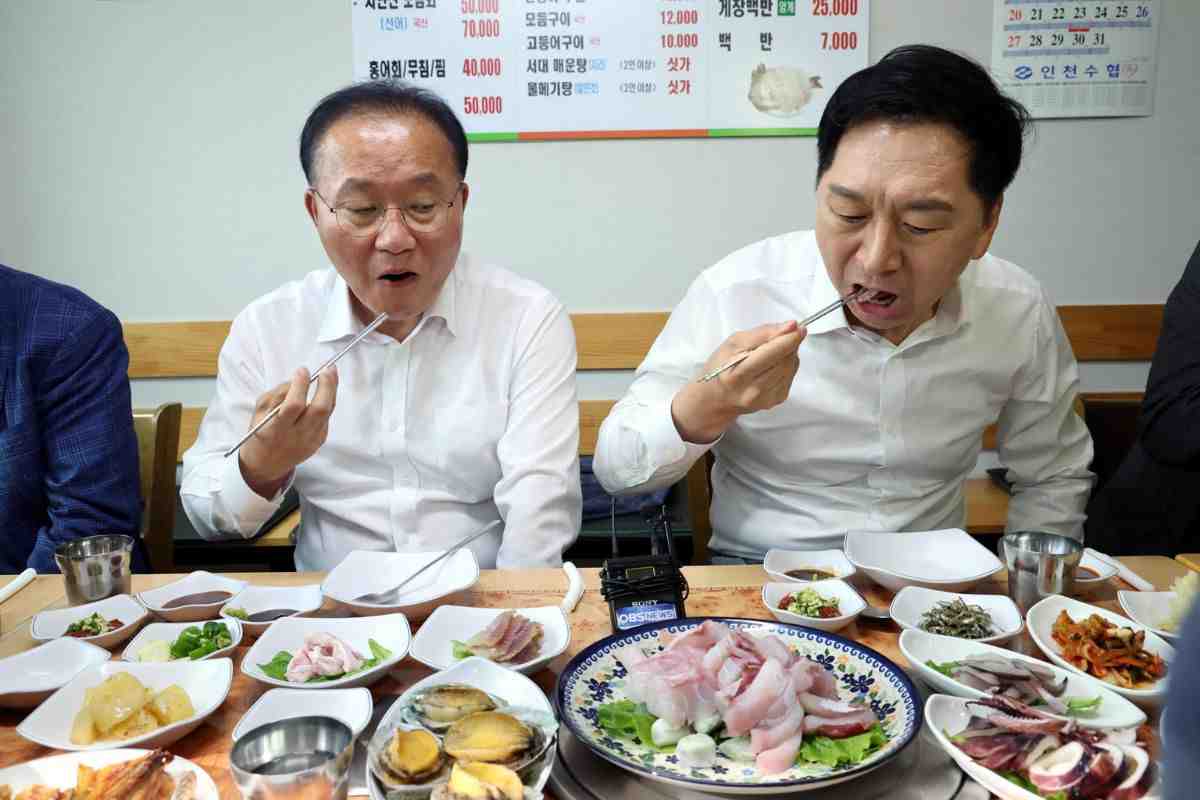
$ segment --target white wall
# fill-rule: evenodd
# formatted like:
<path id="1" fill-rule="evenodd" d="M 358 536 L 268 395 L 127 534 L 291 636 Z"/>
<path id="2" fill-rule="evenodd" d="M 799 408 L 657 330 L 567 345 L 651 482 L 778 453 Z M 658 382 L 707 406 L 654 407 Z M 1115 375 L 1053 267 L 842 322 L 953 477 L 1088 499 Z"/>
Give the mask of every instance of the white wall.
<path id="1" fill-rule="evenodd" d="M 295 141 L 309 107 L 350 77 L 350 13 L 346 0 L 280 3 L 224 0 L 0 0 L 0 262 L 81 287 L 127 321 L 153 321 L 230 318 L 252 298 L 323 263 L 323 253 L 304 213 Z M 695 274 L 727 252 L 759 237 L 812 224 L 815 140 L 768 139 L 607 141 L 473 145 L 468 179 L 473 184 L 465 244 L 546 284 L 574 311 L 665 309 L 673 306 Z M 1163 302 L 1200 235 L 1193 195 L 1200 184 L 1199 111 L 1195 102 L 1200 2 L 1163 0 L 1156 113 L 1148 118 L 1041 121 L 1021 174 L 1009 193 L 993 251 L 1034 271 L 1059 304 Z M 983 0 L 873 0 L 871 60 L 902 43 L 929 41 L 989 62 L 992 2 Z M 173 398 L 204 405 L 210 397 L 210 381 L 136 381 L 135 404 Z M 1083 367 L 1084 389 L 1141 389 L 1146 364 L 1091 364 Z M 623 391 L 627 374 L 582 375 L 581 397 L 613 397 Z"/>

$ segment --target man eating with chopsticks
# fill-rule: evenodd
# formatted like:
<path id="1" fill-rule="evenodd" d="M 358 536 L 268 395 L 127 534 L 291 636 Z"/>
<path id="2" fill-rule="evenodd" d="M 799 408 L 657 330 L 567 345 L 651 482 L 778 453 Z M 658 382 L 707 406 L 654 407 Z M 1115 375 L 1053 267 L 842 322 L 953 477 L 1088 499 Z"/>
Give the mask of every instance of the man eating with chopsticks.
<path id="1" fill-rule="evenodd" d="M 817 142 L 815 230 L 783 234 L 742 248 L 699 275 L 636 373 L 634 383 L 600 429 L 595 474 L 610 493 L 643 492 L 678 481 L 709 449 L 714 451 L 711 547 L 715 563 L 760 562 L 769 548 L 808 549 L 840 547 L 846 531 L 912 531 L 964 527 L 963 483 L 977 464 L 984 428 L 997 421 L 997 453 L 1014 488 L 1006 525 L 1011 530 L 1038 529 L 1081 538 L 1084 506 L 1092 483 L 1090 434 L 1073 409 L 1078 381 L 1075 359 L 1053 305 L 1030 273 L 988 253 L 1007 189 L 1018 169 L 1028 117 L 1024 107 L 1001 94 L 985 70 L 962 56 L 931 46 L 900 47 L 839 85 L 822 115 Z M 822 308 L 833 311 L 804 327 L 796 322 Z"/>
<path id="2" fill-rule="evenodd" d="M 307 182 L 303 202 L 332 266 L 311 272 L 251 303 L 235 320 L 220 355 L 216 392 L 194 445 L 185 455 L 181 496 L 189 518 L 205 539 L 255 535 L 293 485 L 300 496 L 301 518 L 295 557 L 297 570 L 329 570 L 352 550 L 438 551 L 500 519 L 504 524 L 471 544 L 482 567 L 557 565 L 579 530 L 581 509 L 574 335 L 564 307 L 543 287 L 462 251 L 468 147 L 462 126 L 447 104 L 430 92 L 396 82 L 376 81 L 353 85 L 325 97 L 311 113 L 300 137 L 300 160 Z M 387 319 L 317 377 L 310 399 L 309 370 L 333 357 L 384 312 Z M 237 449 L 239 440 L 278 406 L 278 414 Z"/>

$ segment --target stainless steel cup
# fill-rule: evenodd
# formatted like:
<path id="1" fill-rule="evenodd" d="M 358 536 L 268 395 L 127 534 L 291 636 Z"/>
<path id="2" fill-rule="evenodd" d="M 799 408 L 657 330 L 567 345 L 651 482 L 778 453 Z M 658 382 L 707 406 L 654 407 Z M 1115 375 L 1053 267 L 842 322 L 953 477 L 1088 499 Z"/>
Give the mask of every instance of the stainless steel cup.
<path id="1" fill-rule="evenodd" d="M 1072 590 L 1075 570 L 1082 556 L 1083 544 L 1075 539 L 1047 532 L 1027 531 L 1008 534 L 1002 537 L 1000 547 L 1008 572 L 1008 593 L 1023 615 L 1042 598 L 1056 594 L 1068 594 Z"/>
<path id="2" fill-rule="evenodd" d="M 350 728 L 341 721 L 328 717 L 310 716 L 282 720 L 256 728 L 245 734 L 235 743 L 230 755 L 231 770 L 242 796 L 248 800 L 344 800 L 348 795 L 350 772 L 354 751 L 354 737 Z"/>
<path id="3" fill-rule="evenodd" d="M 55 560 L 65 580 L 65 589 L 69 605 L 73 606 L 100 600 L 118 594 L 131 592 L 131 558 L 134 541 L 130 536 L 118 534 L 107 534 L 76 539 L 59 545 L 55 550 Z"/>

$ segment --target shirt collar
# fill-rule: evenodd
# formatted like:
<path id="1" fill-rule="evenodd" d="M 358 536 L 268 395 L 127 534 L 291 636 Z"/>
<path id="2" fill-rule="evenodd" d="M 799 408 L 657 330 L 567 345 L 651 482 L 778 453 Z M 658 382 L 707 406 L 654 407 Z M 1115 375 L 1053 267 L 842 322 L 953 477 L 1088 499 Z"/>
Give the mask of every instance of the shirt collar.
<path id="1" fill-rule="evenodd" d="M 339 273 L 335 281 L 318 334 L 317 341 L 324 343 L 356 335 L 363 330 L 366 326 L 354 313 L 350 289 Z M 434 303 L 422 318 L 441 318 L 450 334 L 455 335 L 455 286 L 458 269 L 454 269 L 447 278 Z M 376 331 L 371 336 L 381 336 Z"/>

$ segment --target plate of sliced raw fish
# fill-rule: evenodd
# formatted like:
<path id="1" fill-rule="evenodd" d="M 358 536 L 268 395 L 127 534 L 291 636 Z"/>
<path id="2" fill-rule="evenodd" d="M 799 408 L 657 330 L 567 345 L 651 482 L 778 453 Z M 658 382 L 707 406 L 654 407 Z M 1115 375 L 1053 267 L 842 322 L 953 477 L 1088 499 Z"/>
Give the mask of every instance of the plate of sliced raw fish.
<path id="1" fill-rule="evenodd" d="M 883 655 L 841 636 L 790 624 L 735 618 L 689 618 L 650 624 L 603 639 L 580 652 L 562 671 L 554 694 L 560 720 L 593 752 L 619 767 L 655 780 L 691 789 L 732 794 L 762 794 L 805 791 L 853 779 L 885 764 L 912 741 L 923 722 L 919 696 L 904 671 Z"/>
<path id="2" fill-rule="evenodd" d="M 571 639 L 571 628 L 560 606 L 548 606 L 513 609 L 500 609 L 445 605 L 437 608 L 414 635 L 409 655 L 435 670 L 445 669 L 469 657 L 478 656 L 527 675 L 543 668 L 566 649 Z"/>

